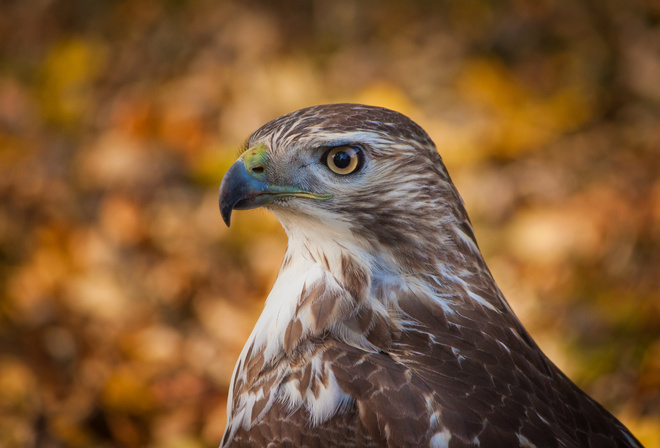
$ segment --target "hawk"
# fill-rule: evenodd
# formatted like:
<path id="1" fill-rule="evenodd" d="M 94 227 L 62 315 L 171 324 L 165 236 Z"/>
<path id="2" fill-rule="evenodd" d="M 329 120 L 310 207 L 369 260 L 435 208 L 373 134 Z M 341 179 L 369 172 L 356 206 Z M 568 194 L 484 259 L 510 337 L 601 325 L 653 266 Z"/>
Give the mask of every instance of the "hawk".
<path id="1" fill-rule="evenodd" d="M 462 201 L 432 140 L 422 128 L 402 114 L 387 109 L 353 104 L 331 104 L 302 109 L 269 122 L 250 136 L 243 152 L 221 180 L 219 203 L 222 217 L 228 226 L 232 211 L 264 207 L 274 213 L 288 235 L 288 246 L 275 284 L 236 365 L 230 389 L 227 426 L 220 447 L 599 447 L 641 447 L 624 425 L 569 380 L 541 351 L 512 311 L 495 282 L 481 254 Z"/>

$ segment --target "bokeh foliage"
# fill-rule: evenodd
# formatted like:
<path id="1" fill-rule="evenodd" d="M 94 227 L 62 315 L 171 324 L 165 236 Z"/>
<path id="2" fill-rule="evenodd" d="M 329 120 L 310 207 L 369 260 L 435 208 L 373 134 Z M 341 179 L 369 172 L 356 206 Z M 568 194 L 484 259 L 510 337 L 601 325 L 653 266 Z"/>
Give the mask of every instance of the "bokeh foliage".
<path id="1" fill-rule="evenodd" d="M 550 357 L 579 384 L 623 420 L 648 447 L 660 447 L 660 4 L 657 0 L 368 1 L 54 0 L 5 0 L 0 3 L 0 397 L 0 445 L 8 447 L 162 446 L 187 448 L 218 445 L 224 427 L 227 390 L 234 363 L 274 279 L 287 241 L 277 222 L 265 211 L 237 213 L 231 230 L 225 229 L 217 211 L 217 186 L 243 140 L 264 122 L 297 108 L 324 102 L 363 102 L 397 109 L 419 122 L 434 138 L 468 207 L 488 263 L 518 315 Z"/>

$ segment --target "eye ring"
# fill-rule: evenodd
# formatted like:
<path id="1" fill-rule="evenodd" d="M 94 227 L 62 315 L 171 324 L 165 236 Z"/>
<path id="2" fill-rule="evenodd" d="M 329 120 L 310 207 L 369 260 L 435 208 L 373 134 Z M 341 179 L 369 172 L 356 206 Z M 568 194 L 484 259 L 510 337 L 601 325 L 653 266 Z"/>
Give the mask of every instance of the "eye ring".
<path id="1" fill-rule="evenodd" d="M 346 175 L 356 172 L 363 166 L 363 155 L 360 148 L 353 146 L 338 146 L 329 150 L 324 157 L 325 164 L 327 165 L 330 170 L 337 174 Z"/>

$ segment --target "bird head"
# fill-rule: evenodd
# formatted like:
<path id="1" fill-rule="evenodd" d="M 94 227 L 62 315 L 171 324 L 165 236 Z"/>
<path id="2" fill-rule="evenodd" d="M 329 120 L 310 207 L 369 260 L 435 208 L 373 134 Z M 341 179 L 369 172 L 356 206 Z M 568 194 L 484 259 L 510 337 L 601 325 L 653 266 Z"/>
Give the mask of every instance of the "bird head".
<path id="1" fill-rule="evenodd" d="M 352 104 L 330 104 L 303 109 L 278 118 L 264 125 L 250 136 L 240 157 L 228 170 L 221 184 L 219 202 L 223 219 L 228 226 L 232 211 L 264 206 L 275 214 L 289 235 L 314 229 L 321 234 L 339 241 L 359 241 L 382 252 L 384 248 L 392 252 L 399 262 L 403 259 L 432 261 L 422 255 L 432 246 L 451 244 L 454 234 L 447 229 L 468 222 L 464 208 L 433 142 L 422 128 L 404 115 L 388 109 Z M 469 238 L 474 238 L 469 228 Z"/>

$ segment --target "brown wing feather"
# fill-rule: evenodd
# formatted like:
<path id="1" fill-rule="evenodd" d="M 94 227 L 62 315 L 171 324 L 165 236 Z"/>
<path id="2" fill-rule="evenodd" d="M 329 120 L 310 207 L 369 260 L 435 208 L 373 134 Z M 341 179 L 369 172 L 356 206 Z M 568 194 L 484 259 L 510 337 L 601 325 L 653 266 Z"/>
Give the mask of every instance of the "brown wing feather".
<path id="1" fill-rule="evenodd" d="M 318 448 L 333 447 L 357 447 L 374 448 L 382 445 L 375 442 L 360 423 L 355 404 L 345 411 L 319 426 L 310 426 L 310 414 L 302 407 L 292 412 L 282 403 L 278 402 L 271 409 L 266 416 L 248 431 L 242 428 L 233 436 L 232 447 L 300 447 Z"/>

